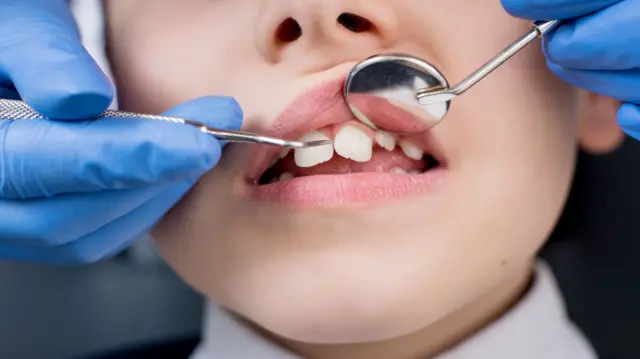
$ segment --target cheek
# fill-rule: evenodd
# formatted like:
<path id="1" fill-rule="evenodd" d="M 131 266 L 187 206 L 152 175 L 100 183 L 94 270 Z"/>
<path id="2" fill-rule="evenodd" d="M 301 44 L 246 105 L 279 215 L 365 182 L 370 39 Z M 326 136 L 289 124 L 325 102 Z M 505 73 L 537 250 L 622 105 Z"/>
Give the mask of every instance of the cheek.
<path id="1" fill-rule="evenodd" d="M 206 10 L 201 14 L 194 13 L 187 7 L 181 6 L 182 10 L 174 9 L 154 12 L 110 33 L 110 43 L 118 45 L 110 48 L 110 58 L 118 87 L 118 94 L 121 106 L 126 110 L 154 113 L 162 112 L 182 102 L 205 95 L 234 95 L 237 77 L 253 58 L 248 55 L 251 36 L 245 35 L 250 31 L 240 23 L 231 24 L 216 22 Z M 177 12 L 181 13 L 180 18 L 174 16 L 170 19 L 166 19 L 166 14 Z M 221 50 L 238 56 L 220 56 Z M 181 17 L 190 21 L 181 21 Z M 150 32 L 156 36 L 147 36 Z M 247 40 L 238 42 L 238 38 Z"/>
<path id="2" fill-rule="evenodd" d="M 447 145 L 457 189 L 453 203 L 459 203 L 451 211 L 467 218 L 481 228 L 487 240 L 484 244 L 488 252 L 517 257 L 532 256 L 545 239 L 560 213 L 567 195 L 572 176 L 577 148 L 576 132 L 577 128 L 576 94 L 572 87 L 558 79 L 546 68 L 544 58 L 538 44 L 534 44 L 455 101 L 448 119 L 435 130 Z"/>
<path id="3" fill-rule="evenodd" d="M 564 201 L 564 192 L 571 178 L 576 147 L 576 93 L 570 86 L 558 79 L 548 70 L 538 41 L 532 44 L 453 102 L 447 119 L 433 130 L 442 141 L 461 189 L 457 197 L 462 203 L 473 197 L 478 203 L 470 208 L 487 207 L 484 203 L 503 212 L 522 207 L 536 211 L 549 206 L 554 208 Z M 445 64 L 443 70 L 452 84 L 456 84 L 531 28 L 529 22 L 512 18 L 498 5 L 480 4 L 483 8 L 484 21 L 469 19 L 461 26 L 446 25 L 446 51 L 442 51 Z M 481 41 L 468 41 L 476 33 L 489 34 Z"/>
<path id="4" fill-rule="evenodd" d="M 255 46 L 228 38 L 213 38 L 205 35 L 204 30 L 190 29 L 171 31 L 163 27 L 137 25 L 132 26 L 126 38 L 119 42 L 119 48 L 110 55 L 118 90 L 119 105 L 122 110 L 146 113 L 160 113 L 183 102 L 199 97 L 221 95 L 235 97 L 244 111 L 243 130 L 258 132 L 266 124 L 305 86 L 303 85 L 292 88 L 285 87 L 285 77 L 267 67 L 256 55 Z M 195 34 L 190 41 L 185 41 L 181 34 L 187 31 Z M 236 56 L 219 56 L 219 51 L 228 51 Z M 149 31 L 162 35 L 151 37 L 145 36 Z M 248 30 L 238 29 L 239 33 Z"/>

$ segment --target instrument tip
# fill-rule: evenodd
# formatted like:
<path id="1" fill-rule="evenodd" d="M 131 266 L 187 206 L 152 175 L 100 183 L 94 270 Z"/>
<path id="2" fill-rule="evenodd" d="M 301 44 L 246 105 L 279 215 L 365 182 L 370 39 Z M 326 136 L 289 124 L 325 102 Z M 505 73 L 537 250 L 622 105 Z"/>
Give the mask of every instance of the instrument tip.
<path id="1" fill-rule="evenodd" d="M 305 148 L 322 146 L 334 144 L 332 140 L 312 140 L 314 141 L 299 142 L 295 143 L 296 144 L 290 147 L 294 148 Z"/>

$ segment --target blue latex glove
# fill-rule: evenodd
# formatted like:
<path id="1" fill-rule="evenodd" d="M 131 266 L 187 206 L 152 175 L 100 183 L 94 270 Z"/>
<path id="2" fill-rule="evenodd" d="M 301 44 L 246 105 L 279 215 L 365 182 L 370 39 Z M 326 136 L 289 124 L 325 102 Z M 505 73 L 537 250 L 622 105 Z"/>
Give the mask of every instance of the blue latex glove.
<path id="1" fill-rule="evenodd" d="M 20 120 L 12 121 L 0 120 L 0 258 L 63 264 L 92 262 L 117 253 L 154 224 L 185 194 L 201 175 L 213 167 L 219 160 L 222 143 L 192 127 L 154 120 L 108 119 L 93 121 L 75 121 L 98 114 L 107 108 L 113 97 L 112 85 L 81 45 L 73 20 L 64 0 L 1 0 L 0 5 L 0 96 L 23 99 L 40 112 L 59 121 Z M 222 128 L 238 129 L 242 120 L 242 113 L 234 99 L 207 97 L 186 103 L 165 113 Z"/>
<path id="2" fill-rule="evenodd" d="M 640 0 L 502 0 L 502 4 L 508 12 L 515 16 L 533 20 L 569 19 L 544 39 L 544 48 L 550 69 L 565 81 L 593 92 L 620 100 L 624 103 L 618 111 L 618 121 L 624 131 L 636 139 L 640 139 L 640 64 Z"/>

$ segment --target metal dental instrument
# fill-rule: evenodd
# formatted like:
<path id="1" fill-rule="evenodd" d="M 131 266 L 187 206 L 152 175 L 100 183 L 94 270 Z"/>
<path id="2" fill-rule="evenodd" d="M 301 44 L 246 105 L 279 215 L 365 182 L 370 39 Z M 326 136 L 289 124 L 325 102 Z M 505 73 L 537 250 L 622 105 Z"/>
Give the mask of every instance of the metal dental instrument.
<path id="1" fill-rule="evenodd" d="M 558 20 L 532 23 L 533 29 L 518 40 L 513 43 L 455 86 L 450 87 L 445 77 L 436 67 L 421 59 L 406 54 L 382 54 L 371 57 L 356 65 L 348 76 L 344 88 L 344 96 L 354 115 L 367 126 L 395 132 L 389 123 L 384 123 L 384 114 L 388 108 L 404 111 L 413 123 L 411 132 L 421 132 L 438 124 L 447 114 L 452 100 L 472 87 L 531 43 L 547 34 L 559 24 Z M 407 132 L 405 123 L 403 132 Z M 381 125 L 376 119 L 381 120 Z"/>
<path id="2" fill-rule="evenodd" d="M 153 115 L 108 110 L 90 120 L 96 120 L 102 118 L 123 118 L 157 120 L 166 121 L 193 126 L 198 128 L 203 132 L 211 135 L 220 140 L 231 142 L 237 142 L 252 143 L 278 146 L 288 148 L 302 148 L 319 146 L 331 144 L 331 140 L 301 141 L 291 141 L 278 138 L 269 137 L 251 133 L 238 131 L 222 130 L 208 127 L 202 124 L 176 117 Z M 36 111 L 24 102 L 15 100 L 0 99 L 0 120 L 46 120 L 47 118 Z"/>

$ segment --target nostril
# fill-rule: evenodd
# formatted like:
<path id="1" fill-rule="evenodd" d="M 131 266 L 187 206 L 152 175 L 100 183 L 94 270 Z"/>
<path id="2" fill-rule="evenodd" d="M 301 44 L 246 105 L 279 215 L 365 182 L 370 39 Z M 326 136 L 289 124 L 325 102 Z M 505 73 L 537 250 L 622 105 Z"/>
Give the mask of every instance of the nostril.
<path id="1" fill-rule="evenodd" d="M 337 18 L 337 22 L 344 27 L 349 30 L 356 33 L 368 32 L 375 29 L 375 25 L 370 21 L 360 16 L 350 13 L 343 13 Z"/>
<path id="2" fill-rule="evenodd" d="M 293 42 L 299 39 L 302 35 L 302 29 L 299 23 L 293 18 L 289 17 L 282 22 L 278 27 L 276 33 L 276 37 L 280 42 L 285 43 Z"/>

